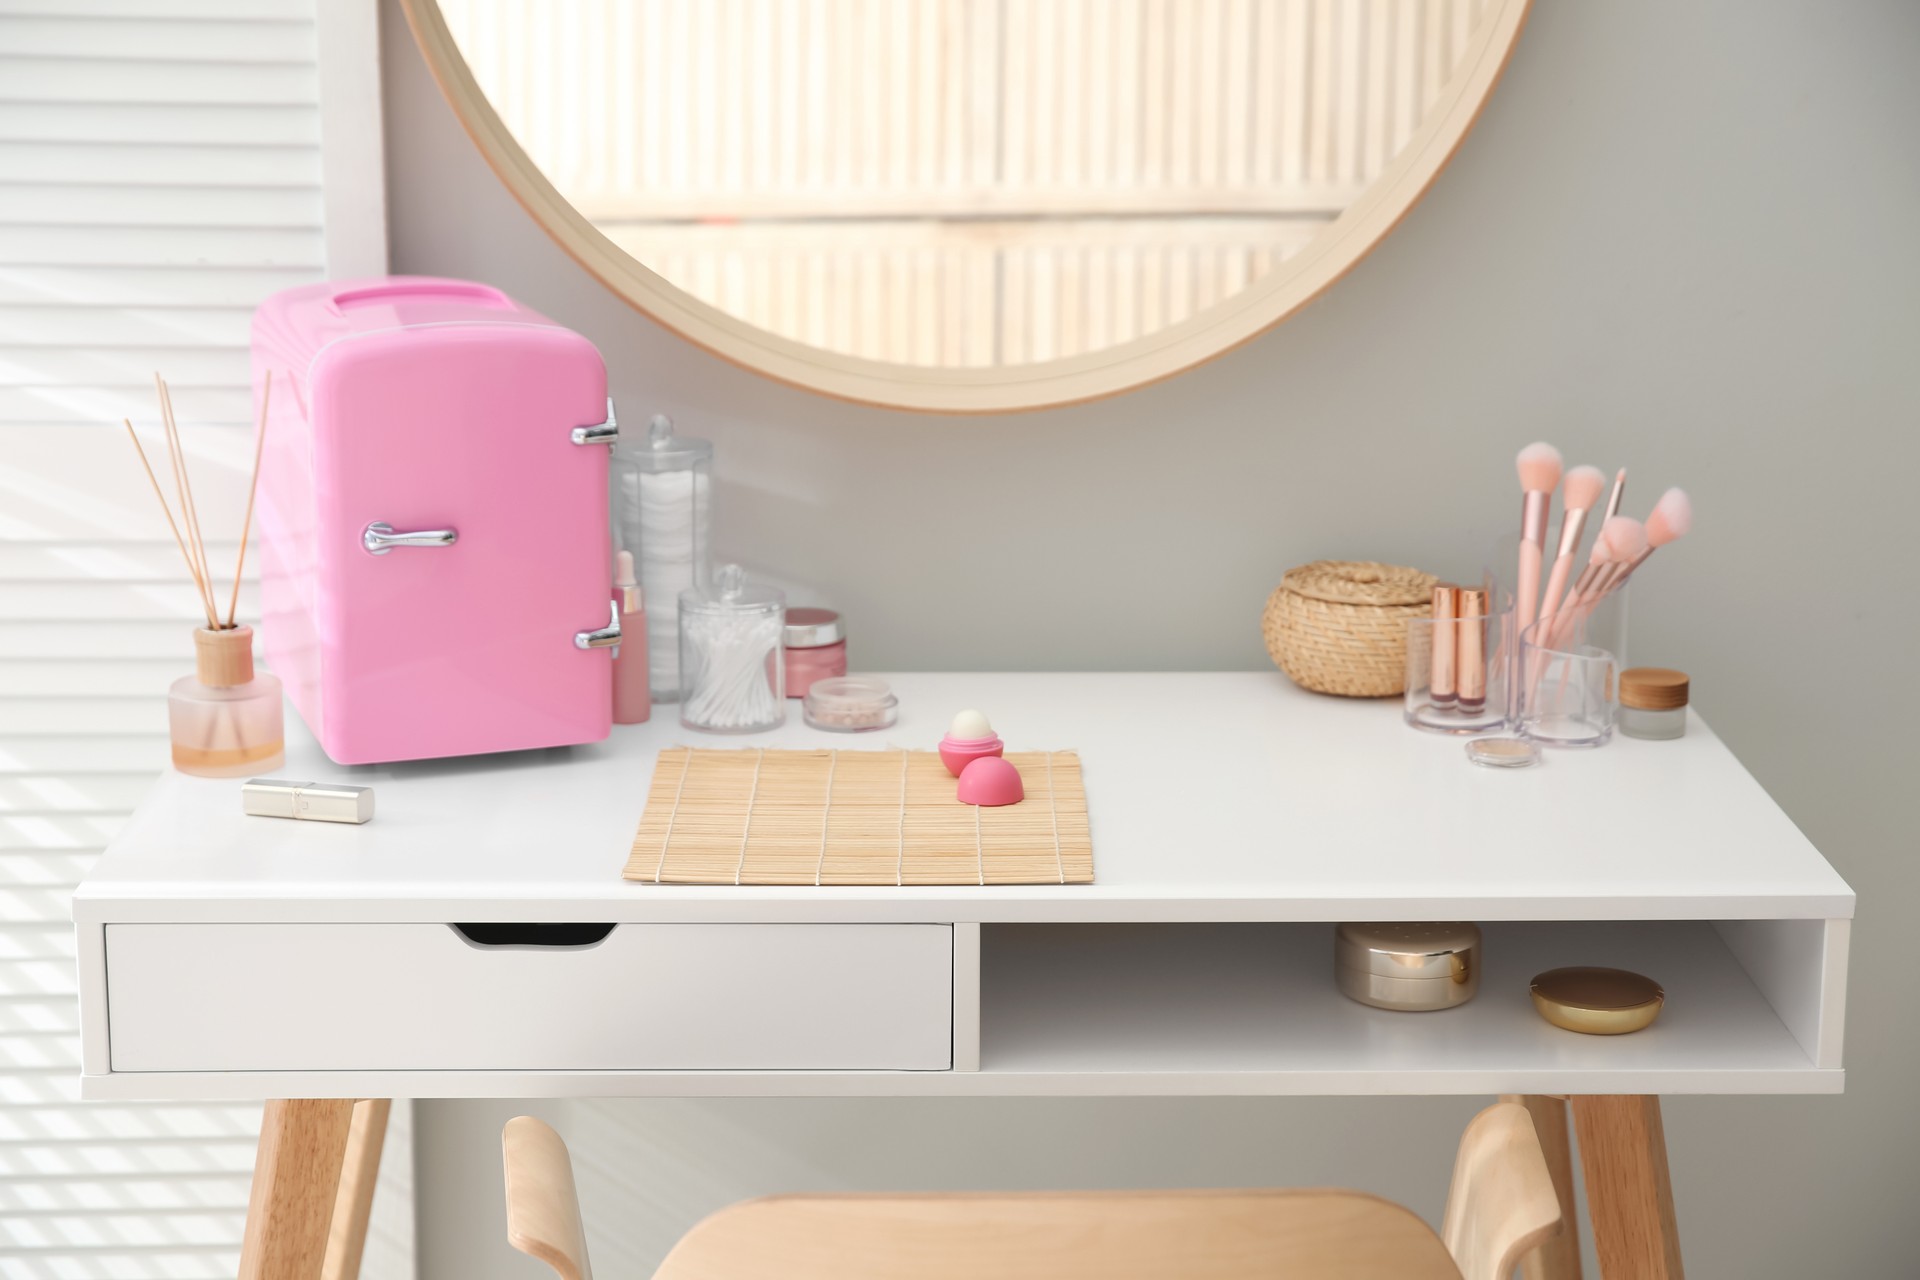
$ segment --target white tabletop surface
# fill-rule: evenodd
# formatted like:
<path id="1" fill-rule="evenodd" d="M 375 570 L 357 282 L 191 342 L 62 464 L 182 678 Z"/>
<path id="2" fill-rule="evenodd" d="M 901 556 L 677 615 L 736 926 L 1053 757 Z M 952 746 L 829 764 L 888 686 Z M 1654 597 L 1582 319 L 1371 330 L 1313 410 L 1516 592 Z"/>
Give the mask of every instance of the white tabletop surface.
<path id="1" fill-rule="evenodd" d="M 878 735 L 827 734 L 802 725 L 796 701 L 782 730 L 739 738 L 685 731 L 670 706 L 590 747 L 351 769 L 330 764 L 290 713 L 286 778 L 373 785 L 378 815 L 364 827 L 244 817 L 239 783 L 165 774 L 75 896 L 78 922 L 177 920 L 1187 921 L 1384 919 L 1730 919 L 1851 917 L 1854 894 L 1697 716 L 1681 741 L 1647 742 L 1621 737 L 1597 752 L 1552 752 L 1533 770 L 1495 771 L 1471 766 L 1460 741 L 1407 729 L 1396 700 L 1356 701 L 1306 694 L 1278 674 L 920 674 L 889 676 L 902 702 L 898 726 Z M 956 710 L 981 708 L 1012 750 L 1075 749 L 1083 756 L 1097 881 L 1085 886 L 816 887 L 640 885 L 621 878 L 659 747 L 934 747 Z"/>

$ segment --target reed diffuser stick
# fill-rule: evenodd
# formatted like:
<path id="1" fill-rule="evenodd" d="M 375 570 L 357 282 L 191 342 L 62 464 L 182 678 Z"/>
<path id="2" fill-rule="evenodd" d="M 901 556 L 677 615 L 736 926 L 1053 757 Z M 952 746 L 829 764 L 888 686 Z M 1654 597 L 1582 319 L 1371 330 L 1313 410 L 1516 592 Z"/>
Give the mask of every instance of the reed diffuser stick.
<path id="1" fill-rule="evenodd" d="M 129 420 L 123 418 L 123 423 L 134 446 L 179 549 L 192 571 L 193 561 L 152 467 Z M 209 629 L 216 627 L 218 622 L 210 606 L 205 611 Z M 206 597 L 202 594 L 202 603 L 206 605 Z"/>
<path id="2" fill-rule="evenodd" d="M 272 372 L 269 368 L 265 373 L 262 399 L 256 436 L 256 446 L 233 583 L 225 624 L 229 628 L 234 627 L 238 596 L 240 588 L 263 448 L 265 428 L 267 424 L 272 382 Z"/>
<path id="3" fill-rule="evenodd" d="M 212 621 L 211 629 L 219 628 L 217 607 L 214 602 L 187 469 L 167 386 L 156 371 L 154 376 L 176 489 L 182 510 L 181 521 L 186 537 L 189 566 Z"/>

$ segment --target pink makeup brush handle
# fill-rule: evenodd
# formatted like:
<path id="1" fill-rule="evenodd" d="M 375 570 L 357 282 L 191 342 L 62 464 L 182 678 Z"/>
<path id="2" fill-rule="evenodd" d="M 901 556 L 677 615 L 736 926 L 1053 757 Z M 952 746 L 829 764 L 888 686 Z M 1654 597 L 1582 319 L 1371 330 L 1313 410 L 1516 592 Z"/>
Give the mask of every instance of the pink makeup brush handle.
<path id="1" fill-rule="evenodd" d="M 1619 563 L 1608 563 L 1602 565 L 1585 590 L 1576 601 L 1570 598 L 1555 621 L 1551 646 L 1557 648 L 1571 642 L 1586 620 L 1618 584 L 1626 566 Z"/>
<path id="2" fill-rule="evenodd" d="M 1549 623 L 1558 612 L 1571 570 L 1573 556 L 1570 552 L 1559 556 L 1554 561 L 1540 608 L 1540 622 Z"/>
<path id="3" fill-rule="evenodd" d="M 1522 632 L 1537 619 L 1543 554 L 1542 547 L 1528 540 L 1520 542 L 1518 562 L 1518 581 L 1516 585 L 1516 622 L 1518 631 Z"/>

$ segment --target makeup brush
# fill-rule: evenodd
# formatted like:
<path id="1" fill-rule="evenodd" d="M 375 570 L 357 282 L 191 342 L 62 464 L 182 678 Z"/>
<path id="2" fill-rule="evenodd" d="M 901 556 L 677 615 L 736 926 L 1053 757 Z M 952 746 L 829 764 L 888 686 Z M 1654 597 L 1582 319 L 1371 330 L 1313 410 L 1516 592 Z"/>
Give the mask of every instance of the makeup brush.
<path id="1" fill-rule="evenodd" d="M 1616 475 L 1605 511 L 1605 518 L 1611 518 L 1618 515 L 1624 494 L 1624 488 L 1627 472 L 1626 468 L 1621 468 Z"/>
<path id="2" fill-rule="evenodd" d="M 1628 517 L 1616 516 L 1604 521 L 1594 547 L 1589 569 L 1595 570 L 1590 585 L 1577 601 L 1570 597 L 1560 611 L 1549 640 L 1549 647 L 1559 647 L 1569 639 L 1571 630 L 1584 624 L 1585 618 L 1604 595 L 1609 583 L 1647 549 L 1647 531 L 1640 521 Z"/>
<path id="3" fill-rule="evenodd" d="M 1592 589 L 1598 576 L 1607 566 L 1601 547 L 1596 543 L 1589 564 L 1576 582 L 1569 598 L 1563 605 L 1570 604 L 1572 599 L 1583 596 Z M 1618 516 L 1623 499 L 1627 468 L 1622 468 L 1616 473 L 1602 521 Z"/>
<path id="4" fill-rule="evenodd" d="M 1523 494 L 1523 503 L 1516 589 L 1516 626 L 1522 633 L 1537 617 L 1544 550 L 1553 492 L 1559 485 L 1563 467 L 1562 455 L 1548 443 L 1533 443 L 1522 449 L 1515 460 Z"/>
<path id="5" fill-rule="evenodd" d="M 1548 632 L 1548 626 L 1557 611 L 1572 571 L 1573 559 L 1581 542 L 1589 513 L 1597 504 L 1606 485 L 1605 475 L 1593 466 L 1578 466 L 1567 472 L 1563 481 L 1563 514 L 1560 538 L 1546 588 L 1540 602 L 1539 619 L 1542 633 Z"/>
<path id="6" fill-rule="evenodd" d="M 1649 558 L 1654 550 L 1683 537 L 1690 531 L 1692 516 L 1690 499 L 1684 491 L 1676 487 L 1666 491 L 1657 502 L 1645 525 L 1647 546 L 1600 587 L 1600 594 L 1609 594 L 1625 584 L 1635 570 Z"/>

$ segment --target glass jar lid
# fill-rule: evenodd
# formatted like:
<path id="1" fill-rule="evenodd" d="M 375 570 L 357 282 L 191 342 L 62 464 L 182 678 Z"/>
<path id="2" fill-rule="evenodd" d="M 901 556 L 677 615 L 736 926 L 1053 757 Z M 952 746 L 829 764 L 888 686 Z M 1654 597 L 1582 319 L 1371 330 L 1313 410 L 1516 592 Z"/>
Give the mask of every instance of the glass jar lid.
<path id="1" fill-rule="evenodd" d="M 815 607 L 790 607 L 785 612 L 784 643 L 787 648 L 811 648 L 831 645 L 845 640 L 844 622 L 841 615 L 833 610 Z"/>
<path id="2" fill-rule="evenodd" d="M 748 582 L 744 568 L 738 564 L 728 563 L 716 569 L 708 586 L 694 586 L 679 592 L 679 603 L 684 610 L 715 614 L 748 614 L 785 613 L 785 593 L 775 587 Z"/>
<path id="3" fill-rule="evenodd" d="M 710 464 L 714 452 L 712 442 L 676 434 L 672 420 L 667 414 L 655 414 L 648 421 L 644 434 L 621 427 L 618 442 L 621 455 L 647 471 L 677 471 Z"/>

